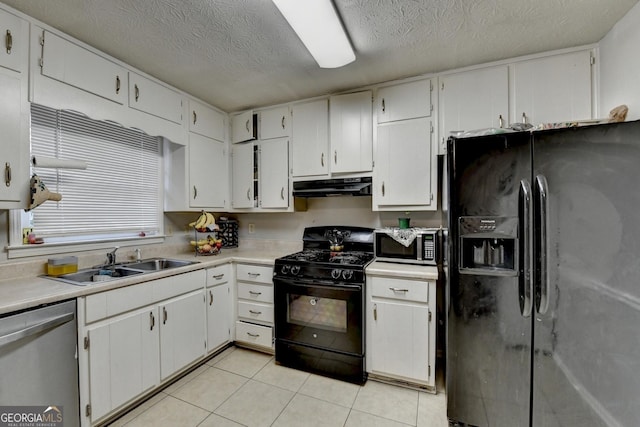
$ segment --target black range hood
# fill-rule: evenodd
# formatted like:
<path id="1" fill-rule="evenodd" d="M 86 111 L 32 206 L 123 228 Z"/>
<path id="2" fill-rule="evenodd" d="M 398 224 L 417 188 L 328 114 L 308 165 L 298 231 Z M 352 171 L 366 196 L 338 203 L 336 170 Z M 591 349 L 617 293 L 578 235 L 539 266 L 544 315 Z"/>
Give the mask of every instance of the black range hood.
<path id="1" fill-rule="evenodd" d="M 299 181 L 293 183 L 293 197 L 308 197 L 347 196 L 371 196 L 372 177 L 360 177 L 358 178 L 352 178 L 330 179 L 310 181 Z"/>

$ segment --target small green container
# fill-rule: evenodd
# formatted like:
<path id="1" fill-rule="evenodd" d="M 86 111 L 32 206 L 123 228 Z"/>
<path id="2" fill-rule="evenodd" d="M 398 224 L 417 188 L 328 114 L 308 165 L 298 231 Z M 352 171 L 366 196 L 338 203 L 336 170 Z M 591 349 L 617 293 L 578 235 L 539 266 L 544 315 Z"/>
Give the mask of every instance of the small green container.
<path id="1" fill-rule="evenodd" d="M 398 218 L 399 224 L 399 228 L 402 229 L 406 229 L 410 227 L 410 218 L 406 218 L 406 217 L 404 218 Z"/>

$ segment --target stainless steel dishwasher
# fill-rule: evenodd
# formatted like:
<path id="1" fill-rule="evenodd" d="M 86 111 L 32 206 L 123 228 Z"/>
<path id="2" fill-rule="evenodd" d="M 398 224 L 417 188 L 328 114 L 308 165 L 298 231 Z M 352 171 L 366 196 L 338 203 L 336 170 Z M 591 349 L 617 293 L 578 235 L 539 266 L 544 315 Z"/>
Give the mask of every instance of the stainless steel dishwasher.
<path id="1" fill-rule="evenodd" d="M 29 407 L 44 407 L 43 411 L 50 407 L 61 410 L 64 427 L 79 426 L 78 366 L 77 359 L 76 301 L 72 300 L 11 314 L 0 317 L 0 395 L 0 412 L 12 411 L 14 406 Z"/>

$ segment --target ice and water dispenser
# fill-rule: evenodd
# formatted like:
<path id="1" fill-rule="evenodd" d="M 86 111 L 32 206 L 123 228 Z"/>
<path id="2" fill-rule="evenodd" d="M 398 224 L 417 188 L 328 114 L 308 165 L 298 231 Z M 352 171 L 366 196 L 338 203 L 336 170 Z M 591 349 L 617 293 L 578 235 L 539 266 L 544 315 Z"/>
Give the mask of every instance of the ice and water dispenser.
<path id="1" fill-rule="evenodd" d="M 511 276 L 518 276 L 518 217 L 487 217 L 465 216 L 459 218 L 459 234 L 460 240 L 459 269 L 460 273 L 488 275 Z"/>

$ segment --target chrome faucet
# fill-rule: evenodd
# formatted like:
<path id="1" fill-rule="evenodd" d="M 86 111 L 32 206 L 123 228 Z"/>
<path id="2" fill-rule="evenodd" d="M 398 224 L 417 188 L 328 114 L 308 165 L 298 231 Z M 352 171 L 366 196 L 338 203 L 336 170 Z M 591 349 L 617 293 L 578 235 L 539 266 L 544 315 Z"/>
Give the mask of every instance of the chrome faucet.
<path id="1" fill-rule="evenodd" d="M 137 261 L 141 261 L 142 257 L 141 254 L 141 250 L 140 248 L 136 248 L 134 252 L 135 252 L 136 260 Z"/>
<path id="2" fill-rule="evenodd" d="M 110 266 L 114 266 L 116 262 L 116 251 L 120 248 L 116 246 L 112 251 L 107 253 L 107 265 Z"/>

